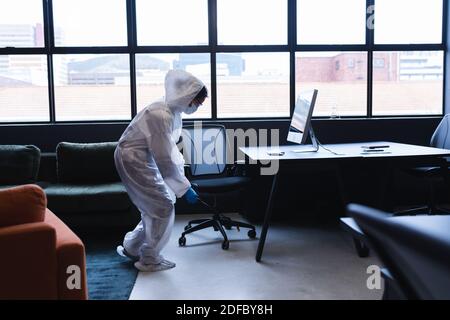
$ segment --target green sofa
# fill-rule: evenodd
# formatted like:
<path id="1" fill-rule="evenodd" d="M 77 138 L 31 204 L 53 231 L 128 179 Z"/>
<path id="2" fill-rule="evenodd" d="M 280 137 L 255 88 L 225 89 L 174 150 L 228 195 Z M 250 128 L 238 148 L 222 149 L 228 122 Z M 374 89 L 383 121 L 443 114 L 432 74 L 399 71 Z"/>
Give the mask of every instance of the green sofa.
<path id="1" fill-rule="evenodd" d="M 48 208 L 52 211 L 71 228 L 87 230 L 91 229 L 100 230 L 109 228 L 132 229 L 139 222 L 140 216 L 139 212 L 131 202 L 115 168 L 114 159 L 114 153 L 117 142 L 83 144 L 62 142 L 57 146 L 56 153 L 41 153 L 40 149 L 34 146 L 10 145 L 0 145 L 0 189 L 25 184 L 38 184 L 45 190 L 48 202 Z"/>
<path id="2" fill-rule="evenodd" d="M 41 169 L 42 175 L 38 178 L 47 181 L 41 182 L 47 195 L 49 209 L 56 213 L 61 219 L 74 228 L 89 228 L 116 227 L 128 229 L 133 227 L 139 222 L 140 216 L 137 210 L 130 200 L 124 186 L 121 182 L 116 170 L 114 162 L 114 153 L 117 143 L 113 142 L 85 144 L 62 142 L 57 145 L 56 154 L 44 154 Z M 56 172 L 55 177 L 47 174 L 51 172 Z"/>
<path id="3" fill-rule="evenodd" d="M 40 185 L 46 193 L 48 202 L 48 208 L 53 212 L 71 228 L 77 231 L 92 230 L 102 230 L 110 228 L 129 230 L 135 227 L 140 219 L 140 214 L 129 198 L 124 186 L 121 182 L 116 170 L 114 160 L 114 152 L 118 142 L 90 143 L 76 143 L 60 142 L 57 147 L 55 153 L 43 153 L 35 146 L 0 146 L 0 188 L 13 186 L 21 184 L 34 183 Z M 188 213 L 209 213 L 211 212 L 202 206 L 196 206 L 188 205 L 183 198 L 176 202 L 177 214 Z M 233 205 L 236 201 L 226 196 L 217 198 L 220 207 L 231 212 L 235 211 Z M 208 199 L 211 203 L 213 199 Z"/>

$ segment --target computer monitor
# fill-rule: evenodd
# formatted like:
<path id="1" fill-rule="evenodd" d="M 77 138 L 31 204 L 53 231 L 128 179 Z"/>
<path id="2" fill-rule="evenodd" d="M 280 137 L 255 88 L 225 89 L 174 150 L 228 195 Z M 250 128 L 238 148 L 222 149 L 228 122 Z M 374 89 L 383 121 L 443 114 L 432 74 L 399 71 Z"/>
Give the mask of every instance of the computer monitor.
<path id="1" fill-rule="evenodd" d="M 303 92 L 298 96 L 293 116 L 292 117 L 287 140 L 294 143 L 301 144 L 306 144 L 307 139 L 309 134 L 312 142 L 312 146 L 305 146 L 293 152 L 317 152 L 319 148 L 314 132 L 312 128 L 311 121 L 318 92 L 316 89 Z"/>

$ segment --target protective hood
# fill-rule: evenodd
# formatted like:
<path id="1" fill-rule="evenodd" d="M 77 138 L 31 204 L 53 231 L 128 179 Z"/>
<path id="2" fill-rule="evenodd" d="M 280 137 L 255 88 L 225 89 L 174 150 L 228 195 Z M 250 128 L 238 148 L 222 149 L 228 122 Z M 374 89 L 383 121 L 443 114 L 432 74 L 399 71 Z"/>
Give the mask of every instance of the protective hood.
<path id="1" fill-rule="evenodd" d="M 172 111 L 179 112 L 185 112 L 192 101 L 204 86 L 203 82 L 198 79 L 191 74 L 185 71 L 181 70 L 170 70 L 167 74 L 165 78 L 165 92 L 166 90 L 165 101 L 166 103 Z"/>

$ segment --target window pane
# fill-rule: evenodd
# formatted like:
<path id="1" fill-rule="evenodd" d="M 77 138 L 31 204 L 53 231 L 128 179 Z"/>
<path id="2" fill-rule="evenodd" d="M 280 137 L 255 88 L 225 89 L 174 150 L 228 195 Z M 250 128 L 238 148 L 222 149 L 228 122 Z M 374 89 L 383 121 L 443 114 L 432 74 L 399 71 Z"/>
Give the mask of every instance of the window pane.
<path id="1" fill-rule="evenodd" d="M 217 55 L 217 92 L 218 116 L 224 118 L 251 117 L 289 117 L 290 113 L 289 86 L 289 53 L 223 53 Z"/>
<path id="2" fill-rule="evenodd" d="M 208 89 L 208 95 L 210 96 L 211 67 L 210 62 L 210 54 L 205 53 L 194 54 L 185 53 L 181 54 L 142 54 L 136 55 L 137 97 L 137 107 L 138 111 L 149 105 L 157 100 L 161 99 L 165 94 L 164 82 L 166 74 L 170 69 L 181 69 L 189 72 L 204 82 Z M 206 99 L 203 105 L 194 114 L 190 115 L 183 114 L 183 118 L 211 118 L 211 108 L 210 99 Z"/>
<path id="3" fill-rule="evenodd" d="M 138 45 L 143 46 L 172 45 L 208 45 L 208 0 L 136 0 L 137 27 L 137 33 Z"/>
<path id="4" fill-rule="evenodd" d="M 226 45 L 258 45 L 287 44 L 287 0 L 218 0 L 217 4 L 218 24 L 218 43 Z"/>
<path id="5" fill-rule="evenodd" d="M 56 46 L 127 46 L 127 35 L 126 0 L 53 0 L 53 8 L 55 40 Z"/>
<path id="6" fill-rule="evenodd" d="M 442 52 L 430 51 L 423 52 L 417 51 L 411 51 L 407 52 L 374 52 L 374 63 L 373 108 L 374 115 L 420 115 L 441 114 L 443 106 L 443 61 L 444 57 Z"/>
<path id="7" fill-rule="evenodd" d="M 55 55 L 54 61 L 55 102 L 56 106 L 56 121 L 107 120 L 126 120 L 131 118 L 130 78 L 129 65 L 129 55 Z"/>
<path id="8" fill-rule="evenodd" d="M 366 115 L 367 98 L 367 54 L 360 52 L 308 52 L 308 53 L 296 53 L 296 95 L 305 90 L 316 89 L 319 91 L 314 112 L 314 116 L 330 117 L 349 116 L 362 116 Z"/>
<path id="9" fill-rule="evenodd" d="M 366 0 L 297 0 L 297 42 L 301 44 L 365 44 L 366 20 Z"/>
<path id="10" fill-rule="evenodd" d="M 442 43 L 442 30 L 443 4 L 442 0 L 376 0 L 375 15 L 375 42 L 378 44 L 401 44 Z"/>
<path id="11" fill-rule="evenodd" d="M 0 47 L 44 47 L 43 16 L 43 9 L 42 0 L 16 0 L 12 1 L 0 1 Z M 27 7 L 27 11 L 23 9 Z"/>
<path id="12" fill-rule="evenodd" d="M 47 61 L 45 55 L 0 55 L 0 122 L 18 122 L 41 121 L 49 121 L 49 103 L 48 92 Z"/>

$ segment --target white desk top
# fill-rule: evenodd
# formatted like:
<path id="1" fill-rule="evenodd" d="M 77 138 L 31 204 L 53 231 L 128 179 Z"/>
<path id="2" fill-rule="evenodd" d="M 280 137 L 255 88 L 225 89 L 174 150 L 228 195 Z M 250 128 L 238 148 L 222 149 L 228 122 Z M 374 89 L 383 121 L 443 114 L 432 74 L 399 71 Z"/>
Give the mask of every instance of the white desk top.
<path id="1" fill-rule="evenodd" d="M 252 160 L 257 161 L 289 160 L 312 159 L 318 160 L 323 159 L 335 159 L 358 158 L 385 158 L 408 157 L 438 156 L 450 157 L 450 150 L 427 147 L 389 142 L 382 141 L 380 142 L 370 142 L 343 144 L 337 144 L 323 145 L 337 154 L 334 154 L 320 147 L 318 152 L 300 153 L 294 152 L 306 147 L 310 148 L 311 146 L 294 145 L 274 147 L 242 147 L 239 149 Z M 389 148 L 384 149 L 385 152 L 364 153 L 362 146 L 371 146 L 373 145 L 389 145 Z M 284 155 L 269 155 L 268 151 L 279 151 L 284 152 Z"/>

